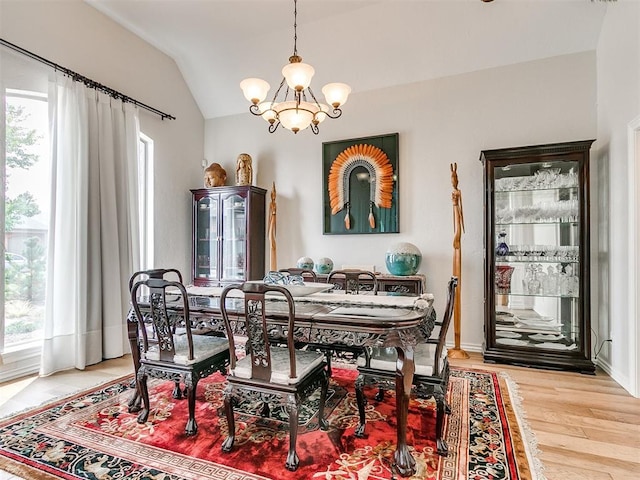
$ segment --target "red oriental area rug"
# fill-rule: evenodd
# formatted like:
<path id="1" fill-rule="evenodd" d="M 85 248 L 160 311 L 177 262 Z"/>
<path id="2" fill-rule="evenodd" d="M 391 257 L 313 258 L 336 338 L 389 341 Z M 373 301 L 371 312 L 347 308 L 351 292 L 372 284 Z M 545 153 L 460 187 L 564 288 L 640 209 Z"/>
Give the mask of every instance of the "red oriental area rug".
<path id="1" fill-rule="evenodd" d="M 228 454 L 221 453 L 221 444 L 228 431 L 222 407 L 223 377 L 214 375 L 199 383 L 196 418 L 199 428 L 197 436 L 185 437 L 184 430 L 187 414 L 187 401 L 172 399 L 172 382 L 153 381 L 150 388 L 152 411 L 146 424 L 138 425 L 135 414 L 128 413 L 127 404 L 132 394 L 129 377 L 17 415 L 0 420 L 0 468 L 29 480 L 51 479 L 144 480 L 245 480 L 272 479 L 377 480 L 399 478 L 392 465 L 395 442 L 395 400 L 393 391 L 389 391 L 382 402 L 374 401 L 374 390 L 368 391 L 366 439 L 353 436 L 358 419 L 353 383 L 357 372 L 346 369 L 334 369 L 326 413 L 330 424 L 329 432 L 318 429 L 315 399 L 301 412 L 298 442 L 299 470 L 289 473 L 284 467 L 288 444 L 286 414 L 274 410 L 270 418 L 259 417 L 259 405 L 242 405 L 236 416 L 237 435 L 234 450 Z M 412 400 L 410 408 L 408 442 L 417 465 L 417 472 L 413 479 L 454 480 L 544 480 L 540 465 L 535 456 L 535 444 L 520 414 L 514 383 L 507 377 L 488 371 L 452 369 L 449 398 L 452 413 L 446 418 L 445 437 L 449 447 L 449 457 L 439 457 L 435 452 L 434 430 L 435 410 L 432 401 Z"/>

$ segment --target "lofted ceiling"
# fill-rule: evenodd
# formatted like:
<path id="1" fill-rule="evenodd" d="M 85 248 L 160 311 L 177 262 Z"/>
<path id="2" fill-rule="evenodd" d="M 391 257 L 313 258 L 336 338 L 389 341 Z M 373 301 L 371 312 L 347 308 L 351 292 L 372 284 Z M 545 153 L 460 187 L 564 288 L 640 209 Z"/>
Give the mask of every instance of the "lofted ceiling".
<path id="1" fill-rule="evenodd" d="M 497 0 L 485 3 L 479 0 L 298 0 L 297 53 L 317 70 L 311 85 L 318 96 L 323 85 L 330 82 L 348 83 L 356 93 L 521 62 L 595 49 L 606 9 L 616 5 L 586 0 Z M 84 0 L 89 4 L 168 55 L 176 61 L 205 119 L 246 112 L 248 107 L 238 83 L 246 77 L 259 77 L 270 82 L 272 96 L 282 77 L 281 72 L 293 50 L 293 0 Z"/>

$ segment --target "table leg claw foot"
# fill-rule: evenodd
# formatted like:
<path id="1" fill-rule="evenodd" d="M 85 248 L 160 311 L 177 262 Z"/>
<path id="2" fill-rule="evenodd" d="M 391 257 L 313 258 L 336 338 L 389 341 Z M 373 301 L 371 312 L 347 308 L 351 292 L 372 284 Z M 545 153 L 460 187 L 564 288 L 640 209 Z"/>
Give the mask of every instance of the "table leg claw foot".
<path id="1" fill-rule="evenodd" d="M 297 455 L 295 451 L 292 452 L 290 451 L 287 458 L 285 465 L 286 469 L 290 471 L 296 471 L 298 467 L 299 464 L 299 460 Z"/>
<path id="2" fill-rule="evenodd" d="M 221 448 L 224 453 L 228 453 L 231 452 L 235 440 L 235 436 L 228 436 L 223 443 L 221 447 Z"/>
<path id="3" fill-rule="evenodd" d="M 408 477 L 414 475 L 416 470 L 415 467 L 415 460 L 406 448 L 401 450 L 396 450 L 394 458 L 395 464 L 396 469 L 400 475 L 404 477 Z"/>

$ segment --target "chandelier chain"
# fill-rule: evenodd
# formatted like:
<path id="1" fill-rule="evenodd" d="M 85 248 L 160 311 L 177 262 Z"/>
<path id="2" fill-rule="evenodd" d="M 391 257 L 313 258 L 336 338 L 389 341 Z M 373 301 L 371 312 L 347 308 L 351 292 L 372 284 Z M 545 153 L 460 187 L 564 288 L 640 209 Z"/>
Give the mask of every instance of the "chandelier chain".
<path id="1" fill-rule="evenodd" d="M 297 0 L 294 0 L 294 46 L 293 55 L 297 57 Z"/>

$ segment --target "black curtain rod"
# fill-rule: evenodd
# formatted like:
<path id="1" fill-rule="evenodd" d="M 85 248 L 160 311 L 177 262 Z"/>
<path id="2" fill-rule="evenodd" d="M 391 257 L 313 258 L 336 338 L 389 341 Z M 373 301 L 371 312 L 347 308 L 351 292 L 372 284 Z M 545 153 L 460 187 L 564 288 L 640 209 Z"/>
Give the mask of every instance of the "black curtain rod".
<path id="1" fill-rule="evenodd" d="M 45 64 L 69 76 L 75 81 L 84 83 L 88 87 L 104 92 L 115 98 L 120 99 L 124 102 L 128 102 L 145 109 L 160 116 L 162 120 L 167 119 L 175 120 L 175 117 L 136 100 L 113 89 L 101 84 L 67 68 L 61 66 L 51 61 L 0 38 L 0 44 L 1 44 L 30 58 Z"/>

